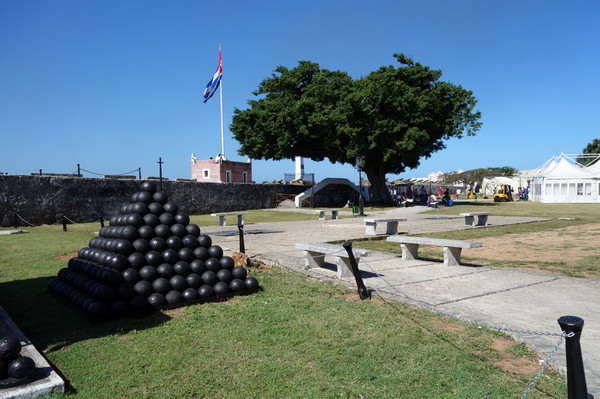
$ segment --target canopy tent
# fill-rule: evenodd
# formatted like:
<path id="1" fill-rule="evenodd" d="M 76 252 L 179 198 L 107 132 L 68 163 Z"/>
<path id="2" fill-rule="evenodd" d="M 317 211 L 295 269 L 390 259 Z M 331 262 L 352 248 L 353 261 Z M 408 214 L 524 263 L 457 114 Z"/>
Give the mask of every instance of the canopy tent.
<path id="1" fill-rule="evenodd" d="M 564 154 L 552 158 L 539 168 L 528 173 L 528 177 L 531 184 L 529 197 L 532 201 L 547 203 L 596 203 L 600 202 L 600 170 L 595 170 L 591 167 L 587 168 L 581 165 L 576 161 L 576 157 Z"/>

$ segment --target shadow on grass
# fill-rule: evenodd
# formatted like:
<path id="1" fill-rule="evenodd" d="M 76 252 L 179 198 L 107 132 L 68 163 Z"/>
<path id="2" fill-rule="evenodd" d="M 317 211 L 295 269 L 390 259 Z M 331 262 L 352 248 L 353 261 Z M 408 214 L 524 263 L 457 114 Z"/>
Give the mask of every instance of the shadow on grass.
<path id="1" fill-rule="evenodd" d="M 139 330 L 156 327 L 171 318 L 160 312 L 154 312 L 144 318 L 124 317 L 100 323 L 94 323 L 81 312 L 48 291 L 48 283 L 55 277 L 40 277 L 37 278 L 0 283 L 0 303 L 12 319 L 39 351 L 44 352 L 52 352 L 76 342 L 110 335 L 123 334 L 135 330 Z"/>

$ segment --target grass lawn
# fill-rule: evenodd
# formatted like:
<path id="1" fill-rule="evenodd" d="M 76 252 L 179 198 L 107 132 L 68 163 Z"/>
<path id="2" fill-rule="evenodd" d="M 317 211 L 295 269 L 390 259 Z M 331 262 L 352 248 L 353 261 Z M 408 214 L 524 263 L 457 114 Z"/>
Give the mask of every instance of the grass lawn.
<path id="1" fill-rule="evenodd" d="M 66 263 L 65 256 L 85 246 L 99 228 L 98 223 L 71 225 L 66 233 L 60 225 L 28 228 L 29 234 L 0 236 L 0 302 L 28 337 L 68 379 L 72 387 L 69 397 L 78 398 L 476 398 L 518 398 L 539 368 L 537 356 L 503 335 L 441 318 L 409 305 L 376 300 L 360 301 L 343 287 L 320 282 L 276 267 L 251 270 L 264 288 L 254 295 L 235 297 L 226 302 L 197 305 L 161 312 L 139 319 L 124 319 L 92 325 L 86 318 L 49 294 L 46 289 L 48 283 Z M 566 386 L 562 377 L 548 369 L 528 398 L 566 398 Z M 246 223 L 304 217 L 315 218 L 314 214 L 251 211 L 246 216 Z M 193 216 L 192 221 L 201 225 L 206 218 L 217 225 L 217 217 Z M 448 211 L 464 211 L 461 205 Z"/>

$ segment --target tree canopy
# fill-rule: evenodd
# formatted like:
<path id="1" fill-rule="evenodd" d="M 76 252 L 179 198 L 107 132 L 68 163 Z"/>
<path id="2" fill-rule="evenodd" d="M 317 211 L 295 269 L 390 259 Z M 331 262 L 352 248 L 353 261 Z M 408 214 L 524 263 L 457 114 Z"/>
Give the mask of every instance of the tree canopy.
<path id="1" fill-rule="evenodd" d="M 357 157 L 362 157 L 364 170 L 370 182 L 373 192 L 373 202 L 379 204 L 392 201 L 385 186 L 385 175 L 402 173 L 408 168 L 418 168 L 421 159 L 445 148 L 447 139 L 474 135 L 481 125 L 479 112 L 474 110 L 477 101 L 471 92 L 459 86 L 440 80 L 442 72 L 414 62 L 403 54 L 394 54 L 399 66 L 383 66 L 364 77 L 354 79 L 345 72 L 327 70 L 312 62 L 301 60 L 296 68 L 277 67 L 271 77 L 264 79 L 253 94 L 258 98 L 247 101 L 249 106 L 246 110 L 235 109 L 230 129 L 241 145 L 239 153 L 257 159 L 292 159 L 298 155 L 317 161 L 327 159 L 333 163 L 347 163 L 357 167 Z"/>
<path id="2" fill-rule="evenodd" d="M 582 154 L 586 155 L 587 154 L 600 154 L 600 139 L 596 138 L 586 146 L 583 150 Z M 577 158 L 577 162 L 585 166 L 589 165 L 593 163 L 597 162 L 597 157 L 591 157 L 581 156 Z"/>

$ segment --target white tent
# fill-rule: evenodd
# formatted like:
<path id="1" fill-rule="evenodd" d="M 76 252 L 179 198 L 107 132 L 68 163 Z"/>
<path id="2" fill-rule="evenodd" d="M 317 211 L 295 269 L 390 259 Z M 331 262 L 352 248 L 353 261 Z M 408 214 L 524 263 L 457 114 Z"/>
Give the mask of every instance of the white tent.
<path id="1" fill-rule="evenodd" d="M 532 201 L 547 203 L 596 203 L 600 202 L 600 173 L 580 165 L 569 155 L 561 154 L 560 156 L 554 157 L 536 170 L 530 172 L 530 180 L 533 184 L 530 188 L 530 193 L 529 197 Z"/>

